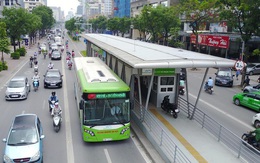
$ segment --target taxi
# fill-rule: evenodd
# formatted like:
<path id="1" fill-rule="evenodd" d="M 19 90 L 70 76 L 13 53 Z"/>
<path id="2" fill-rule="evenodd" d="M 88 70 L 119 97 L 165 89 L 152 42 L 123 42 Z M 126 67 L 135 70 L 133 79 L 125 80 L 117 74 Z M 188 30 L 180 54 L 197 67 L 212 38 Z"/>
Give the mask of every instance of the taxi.
<path id="1" fill-rule="evenodd" d="M 239 93 L 234 95 L 233 97 L 233 101 L 235 105 L 239 105 L 244 106 L 251 109 L 256 111 L 259 112 L 260 110 L 260 92 L 249 92 L 247 93 Z"/>

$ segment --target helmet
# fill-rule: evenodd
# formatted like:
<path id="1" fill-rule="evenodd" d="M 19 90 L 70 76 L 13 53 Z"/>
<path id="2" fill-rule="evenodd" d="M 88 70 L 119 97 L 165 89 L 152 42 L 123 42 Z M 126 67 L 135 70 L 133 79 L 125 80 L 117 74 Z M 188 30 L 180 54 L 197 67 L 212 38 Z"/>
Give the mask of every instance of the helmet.
<path id="1" fill-rule="evenodd" d="M 210 76 L 209 79 L 212 79 Z"/>
<path id="2" fill-rule="evenodd" d="M 59 105 L 58 101 L 57 103 L 56 101 L 54 105 L 57 107 Z"/>
<path id="3" fill-rule="evenodd" d="M 51 94 L 54 96 L 55 96 L 56 92 L 54 90 Z"/>
<path id="4" fill-rule="evenodd" d="M 35 75 L 38 75 L 38 72 L 36 70 Z"/>

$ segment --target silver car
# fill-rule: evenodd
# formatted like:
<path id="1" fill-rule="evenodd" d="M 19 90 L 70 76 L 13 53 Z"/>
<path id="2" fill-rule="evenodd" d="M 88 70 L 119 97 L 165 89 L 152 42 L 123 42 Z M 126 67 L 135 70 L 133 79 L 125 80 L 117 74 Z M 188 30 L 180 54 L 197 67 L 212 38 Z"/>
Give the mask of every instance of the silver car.
<path id="1" fill-rule="evenodd" d="M 253 92 L 260 91 L 260 84 L 259 84 L 255 86 L 253 86 L 249 85 L 251 86 L 246 86 L 243 90 L 244 93 Z"/>
<path id="2" fill-rule="evenodd" d="M 5 99 L 8 100 L 16 100 L 27 99 L 28 95 L 30 91 L 30 85 L 28 81 L 28 78 L 23 76 L 16 76 L 11 79 L 8 84 L 7 87 L 5 95 Z"/>
<path id="3" fill-rule="evenodd" d="M 3 142 L 5 142 L 5 148 L 4 152 L 3 161 L 5 163 L 12 163 L 16 162 L 22 163 L 20 162 L 27 163 L 42 163 L 43 161 L 43 143 L 42 141 L 45 136 L 43 135 L 43 131 L 40 120 L 35 114 L 20 114 L 22 115 L 18 115 L 14 118 L 13 122 L 9 131 L 8 137 L 3 139 Z"/>

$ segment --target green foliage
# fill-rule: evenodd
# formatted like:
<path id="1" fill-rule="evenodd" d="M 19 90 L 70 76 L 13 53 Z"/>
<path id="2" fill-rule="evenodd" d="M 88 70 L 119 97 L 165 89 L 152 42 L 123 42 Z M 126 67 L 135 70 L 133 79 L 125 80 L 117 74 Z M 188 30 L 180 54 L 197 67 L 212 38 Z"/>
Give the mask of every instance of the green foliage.
<path id="1" fill-rule="evenodd" d="M 0 71 L 4 70 L 8 70 L 8 67 L 7 62 L 0 62 Z"/>
<path id="2" fill-rule="evenodd" d="M 38 6 L 32 10 L 32 14 L 34 14 L 40 17 L 41 19 L 42 26 L 41 27 L 42 30 L 46 29 L 50 29 L 55 22 L 55 20 L 53 16 L 53 12 L 52 9 L 44 5 L 39 5 L 41 6 Z"/>
<path id="3" fill-rule="evenodd" d="M 13 52 L 12 54 L 11 52 L 11 57 L 14 59 L 19 59 L 20 57 L 20 53 L 18 52 Z"/>
<path id="4" fill-rule="evenodd" d="M 9 43 L 9 42 L 6 32 L 6 24 L 4 22 L 0 22 L 0 50 L 3 54 L 3 52 L 8 53 L 9 53 L 9 47 L 8 49 Z"/>
<path id="5" fill-rule="evenodd" d="M 227 8 L 220 13 L 220 18 L 228 21 L 228 26 L 233 28 L 233 29 L 238 31 L 241 35 L 243 40 L 246 43 L 250 40 L 252 35 L 260 35 L 260 21 L 258 21 L 260 15 L 260 11 L 259 7 L 260 5 L 260 1 L 258 0 L 230 0 L 220 0 L 221 4 L 222 4 L 223 8 Z"/>
<path id="6" fill-rule="evenodd" d="M 3 69 L 3 66 L 1 61 L 0 63 L 0 71 L 4 70 Z"/>
<path id="7" fill-rule="evenodd" d="M 116 32 L 117 34 L 119 29 L 120 23 L 120 18 L 118 17 L 115 17 L 108 19 L 107 24 L 107 29 L 112 31 L 115 36 Z"/>
<path id="8" fill-rule="evenodd" d="M 260 49 L 255 49 L 252 54 L 254 56 L 260 56 Z"/>
<path id="9" fill-rule="evenodd" d="M 84 50 L 85 51 L 81 51 L 79 52 L 83 55 L 82 56 L 86 57 L 87 56 L 87 52 Z"/>
<path id="10" fill-rule="evenodd" d="M 76 24 L 76 19 L 75 18 L 71 18 L 71 19 L 65 22 L 65 28 L 70 32 L 77 30 L 76 29 L 76 27 L 75 22 Z"/>
<path id="11" fill-rule="evenodd" d="M 16 50 L 16 53 L 17 51 L 20 55 L 21 56 L 25 56 L 27 52 L 25 48 L 23 47 Z"/>

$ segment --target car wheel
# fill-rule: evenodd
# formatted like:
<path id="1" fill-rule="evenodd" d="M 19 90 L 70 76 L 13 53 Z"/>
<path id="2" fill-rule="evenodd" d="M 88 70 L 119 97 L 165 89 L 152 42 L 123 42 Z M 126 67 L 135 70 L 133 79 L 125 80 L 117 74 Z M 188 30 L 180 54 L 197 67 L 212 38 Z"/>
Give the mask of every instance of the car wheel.
<path id="1" fill-rule="evenodd" d="M 250 92 L 246 89 L 242 92 L 244 93 L 248 93 Z"/>
<path id="2" fill-rule="evenodd" d="M 250 73 L 249 71 L 249 75 L 252 76 L 253 74 L 252 70 Z"/>
<path id="3" fill-rule="evenodd" d="M 256 127 L 260 125 L 260 121 L 256 120 L 254 123 L 254 127 Z"/>
<path id="4" fill-rule="evenodd" d="M 235 99 L 234 104 L 235 102 L 235 105 L 239 106 L 240 104 L 240 103 L 239 99 Z"/>

